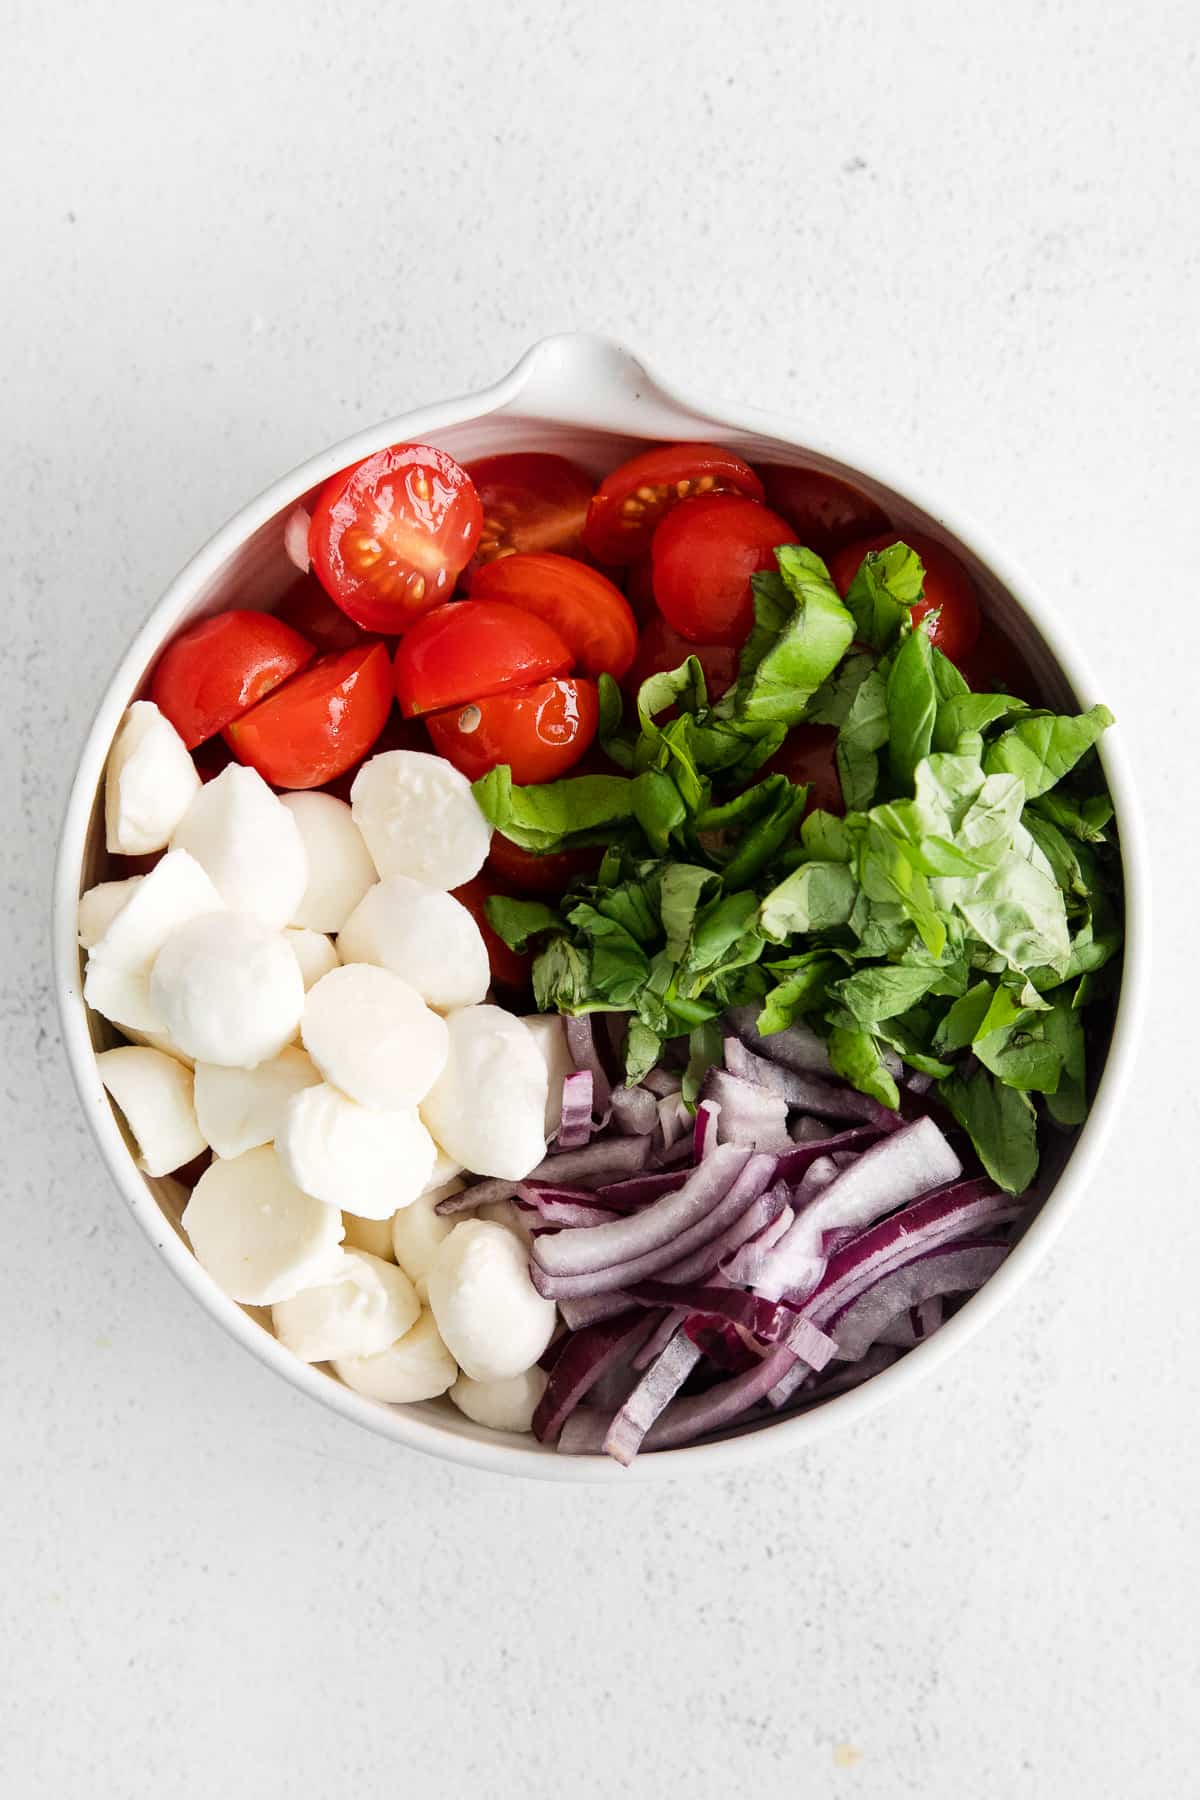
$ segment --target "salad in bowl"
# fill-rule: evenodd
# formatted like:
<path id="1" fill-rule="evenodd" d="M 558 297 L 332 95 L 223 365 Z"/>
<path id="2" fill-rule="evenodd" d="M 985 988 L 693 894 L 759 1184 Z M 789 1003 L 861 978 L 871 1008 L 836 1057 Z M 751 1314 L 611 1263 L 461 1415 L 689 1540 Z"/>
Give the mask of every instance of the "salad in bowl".
<path id="1" fill-rule="evenodd" d="M 993 608 L 972 561 L 870 483 L 717 439 L 626 444 L 601 463 L 521 440 L 514 422 L 503 450 L 464 455 L 451 430 L 384 444 L 327 473 L 263 528 L 277 555 L 271 582 L 248 580 L 169 634 L 104 748 L 103 837 L 78 896 L 77 935 L 98 1073 L 142 1172 L 171 1194 L 167 1211 L 200 1271 L 295 1363 L 382 1411 L 452 1416 L 562 1456 L 606 1457 L 619 1465 L 805 1418 L 927 1351 L 1004 1267 L 1041 1209 L 1087 1116 L 1112 1029 L 1125 930 L 1122 849 L 1100 749 L 1112 715 L 1070 703 Z"/>

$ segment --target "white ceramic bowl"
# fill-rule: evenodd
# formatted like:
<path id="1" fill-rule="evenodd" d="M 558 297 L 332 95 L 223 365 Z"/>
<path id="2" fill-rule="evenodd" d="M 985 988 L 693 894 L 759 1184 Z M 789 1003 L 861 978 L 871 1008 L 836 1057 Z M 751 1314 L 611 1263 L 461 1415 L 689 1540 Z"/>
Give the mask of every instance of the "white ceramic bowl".
<path id="1" fill-rule="evenodd" d="M 640 360 L 612 342 L 582 334 L 544 339 L 494 388 L 396 417 L 322 452 L 244 507 L 187 565 L 152 612 L 110 681 L 86 740 L 66 813 L 55 882 L 54 939 L 57 990 L 67 1053 L 82 1105 L 113 1179 L 134 1217 L 190 1293 L 243 1345 L 297 1387 L 359 1424 L 406 1446 L 478 1468 L 565 1481 L 637 1481 L 722 1469 L 802 1446 L 873 1409 L 932 1372 L 998 1311 L 1044 1256 L 1095 1169 L 1132 1062 L 1148 969 L 1147 899 L 1139 816 L 1118 728 L 1105 735 L 1101 756 L 1116 806 L 1125 874 L 1127 943 L 1115 1030 L 1094 1105 L 1063 1166 L 1045 1170 L 1042 1208 L 997 1274 L 930 1340 L 865 1385 L 804 1414 L 732 1432 L 715 1442 L 639 1457 L 628 1471 L 603 1458 L 564 1456 L 527 1438 L 492 1433 L 462 1417 L 447 1401 L 393 1408 L 358 1395 L 318 1368 L 301 1364 L 273 1339 L 263 1314 L 227 1299 L 195 1260 L 177 1224 L 184 1194 L 178 1182 L 143 1177 L 99 1079 L 93 1056 L 113 1035 L 84 1007 L 76 930 L 76 897 L 97 878 L 103 851 L 101 784 L 106 755 L 124 708 L 138 695 L 159 651 L 183 625 L 233 604 L 271 607 L 296 577 L 283 549 L 283 526 L 291 509 L 340 468 L 394 442 L 430 440 L 463 461 L 514 448 L 562 452 L 601 475 L 649 441 L 707 440 L 731 447 L 749 460 L 811 465 L 847 477 L 880 500 L 890 517 L 952 543 L 983 589 L 988 609 L 1017 642 L 1053 697 L 1086 705 L 1099 697 L 1078 651 L 1061 637 L 1050 604 L 981 531 L 915 492 L 908 474 L 882 470 L 871 452 L 813 437 L 785 418 L 682 393 L 651 375 Z"/>

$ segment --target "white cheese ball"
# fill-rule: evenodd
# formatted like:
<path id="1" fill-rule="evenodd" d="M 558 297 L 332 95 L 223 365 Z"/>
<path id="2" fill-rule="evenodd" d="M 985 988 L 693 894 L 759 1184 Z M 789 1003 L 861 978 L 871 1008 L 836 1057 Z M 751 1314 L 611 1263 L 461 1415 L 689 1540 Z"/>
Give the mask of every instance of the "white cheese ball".
<path id="1" fill-rule="evenodd" d="M 546 1388 L 548 1377 L 537 1364 L 524 1372 L 504 1379 L 480 1382 L 461 1373 L 450 1391 L 450 1398 L 458 1409 L 475 1422 L 495 1430 L 528 1434 L 532 1429 L 533 1416 Z"/>
<path id="2" fill-rule="evenodd" d="M 139 1148 L 139 1166 L 150 1176 L 163 1176 L 191 1161 L 208 1146 L 193 1105 L 193 1079 L 191 1071 L 174 1058 L 156 1049 L 129 1046 L 112 1049 L 97 1055 L 96 1064 L 105 1087 L 122 1112 Z"/>
<path id="3" fill-rule="evenodd" d="M 564 1020 L 559 1014 L 536 1014 L 523 1016 L 522 1022 L 531 1033 L 547 1068 L 548 1086 L 545 1119 L 545 1133 L 548 1141 L 554 1137 L 561 1121 L 563 1083 L 566 1077 L 574 1072 L 575 1064 L 568 1047 Z"/>
<path id="4" fill-rule="evenodd" d="M 413 1106 L 422 1100 L 446 1063 L 448 1035 L 445 1023 L 409 984 L 390 971 L 363 964 L 338 967 L 313 986 L 305 999 L 301 1029 L 304 1046 L 326 1079 L 362 1105 L 388 1111 Z"/>
<path id="5" fill-rule="evenodd" d="M 232 1160 L 216 1159 L 200 1178 L 183 1213 L 182 1223 L 199 1262 L 230 1297 L 244 1304 L 271 1305 L 287 1299 L 321 1279 L 338 1264 L 342 1234 L 341 1213 L 302 1192 L 287 1175 L 273 1148 L 255 1148 Z"/>
<path id="6" fill-rule="evenodd" d="M 170 851 L 143 877 L 116 912 L 90 950 L 83 994 L 88 1005 L 118 1026 L 163 1036 L 166 1024 L 151 998 L 149 977 L 152 966 L 167 938 L 180 926 L 199 917 L 223 911 L 225 904 L 202 867 L 185 851 Z"/>
<path id="7" fill-rule="evenodd" d="M 358 1250 L 345 1251 L 337 1269 L 326 1279 L 273 1306 L 272 1321 L 277 1339 L 303 1361 L 318 1362 L 340 1357 L 364 1357 L 382 1351 L 410 1330 L 422 1310 L 408 1277 L 393 1264 Z"/>
<path id="8" fill-rule="evenodd" d="M 284 935 L 298 962 L 306 991 L 312 987 L 324 976 L 339 966 L 337 952 L 332 939 L 328 935 L 305 928 L 289 927 L 285 931 Z"/>
<path id="9" fill-rule="evenodd" d="M 447 1392 L 458 1375 L 457 1366 L 440 1336 L 431 1312 L 425 1307 L 417 1321 L 405 1335 L 383 1351 L 367 1357 L 338 1358 L 333 1361 L 334 1371 L 347 1386 L 369 1397 L 391 1404 L 408 1404 L 435 1398 Z"/>
<path id="10" fill-rule="evenodd" d="M 558 1318 L 555 1303 L 538 1294 L 529 1275 L 527 1254 L 515 1235 L 502 1226 L 472 1218 L 457 1225 L 439 1248 L 427 1276 L 429 1303 L 444 1342 L 465 1373 L 477 1381 L 486 1382 L 518 1375 L 535 1364 L 550 1341 Z"/>
<path id="11" fill-rule="evenodd" d="M 442 758 L 425 752 L 394 750 L 371 757 L 358 772 L 351 790 L 352 812 L 381 878 L 404 875 L 446 891 L 460 886 L 480 871 L 486 858 L 492 831 L 474 798 L 469 780 Z"/>
<path id="12" fill-rule="evenodd" d="M 125 879 L 100 883 L 85 892 L 79 899 L 77 939 L 81 947 L 91 950 L 105 934 L 114 920 L 130 899 L 144 877 L 133 876 Z"/>
<path id="13" fill-rule="evenodd" d="M 414 1108 L 385 1111 L 365 1108 L 325 1082 L 296 1094 L 288 1104 L 276 1142 L 279 1154 L 292 1179 L 307 1192 L 338 1208 L 365 1218 L 388 1219 L 398 1207 L 408 1206 L 424 1190 L 435 1161 L 435 1147 Z"/>
<path id="14" fill-rule="evenodd" d="M 280 802 L 294 817 L 305 846 L 308 863 L 308 885 L 289 923 L 323 933 L 337 933 L 377 878 L 376 869 L 346 801 L 318 791 L 298 791 L 280 795 Z"/>
<path id="15" fill-rule="evenodd" d="M 178 733 L 153 702 L 135 702 L 125 714 L 108 757 L 105 785 L 106 847 L 111 854 L 143 855 L 164 849 L 202 786 L 190 754 Z"/>
<path id="16" fill-rule="evenodd" d="M 364 1251 L 387 1262 L 396 1262 L 392 1244 L 392 1218 L 370 1219 L 348 1212 L 343 1212 L 344 1240 L 347 1247 Z"/>
<path id="17" fill-rule="evenodd" d="M 445 1067 L 422 1102 L 422 1114 L 435 1139 L 467 1170 L 518 1181 L 528 1175 L 546 1155 L 547 1066 L 530 1032 L 520 1019 L 493 1005 L 480 1005 L 452 1013 L 448 1019 L 449 1051 Z"/>
<path id="18" fill-rule="evenodd" d="M 405 979 L 437 1010 L 444 1011 L 482 1002 L 490 982 L 490 968 L 486 945 L 473 915 L 453 895 L 402 875 L 373 885 L 349 917 L 338 936 L 338 954 L 343 964 L 364 963 L 385 967 Z"/>
<path id="19" fill-rule="evenodd" d="M 450 1194 L 461 1190 L 462 1182 L 453 1181 L 441 1187 L 431 1189 L 420 1195 L 408 1206 L 397 1211 L 391 1222 L 392 1248 L 396 1262 L 412 1280 L 420 1298 L 427 1298 L 427 1276 L 437 1251 L 458 1223 L 462 1222 L 461 1215 L 440 1216 L 436 1210 L 438 1203 Z"/>
<path id="20" fill-rule="evenodd" d="M 150 980 L 150 1001 L 161 1017 L 166 1034 L 195 1060 L 248 1070 L 276 1056 L 295 1038 L 304 1008 L 304 987 L 298 964 L 282 933 L 245 914 L 221 913 L 194 919 L 171 934 L 156 958 Z"/>
<path id="21" fill-rule="evenodd" d="M 281 1128 L 287 1105 L 294 1094 L 321 1081 L 321 1076 L 303 1050 L 289 1045 L 276 1056 L 252 1069 L 232 1068 L 204 1061 L 195 1065 L 195 1102 L 197 1118 L 207 1140 L 219 1157 L 232 1158 L 247 1150 L 273 1141 Z"/>
<path id="22" fill-rule="evenodd" d="M 255 770 L 232 763 L 199 791 L 173 835 L 173 846 L 189 851 L 204 868 L 231 910 L 251 914 L 278 930 L 293 922 L 309 881 L 308 858 L 297 820 Z"/>

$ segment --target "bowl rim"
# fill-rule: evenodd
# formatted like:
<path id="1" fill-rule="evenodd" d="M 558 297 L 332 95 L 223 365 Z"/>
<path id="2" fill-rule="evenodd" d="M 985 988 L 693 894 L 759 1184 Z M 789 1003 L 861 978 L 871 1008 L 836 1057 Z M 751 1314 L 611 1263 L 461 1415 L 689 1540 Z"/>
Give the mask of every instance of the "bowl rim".
<path id="1" fill-rule="evenodd" d="M 410 1407 L 384 1407 L 298 1360 L 214 1284 L 163 1214 L 133 1161 L 99 1077 L 81 989 L 76 917 L 86 836 L 109 747 L 128 696 L 192 598 L 249 536 L 333 473 L 388 443 L 425 437 L 521 404 L 525 415 L 634 436 L 689 435 L 682 422 L 752 433 L 844 466 L 887 486 L 935 519 L 992 573 L 1037 629 L 1082 704 L 1091 705 L 1097 691 L 1085 658 L 1065 638 L 1054 611 L 1022 568 L 973 520 L 922 492 L 921 483 L 847 441 L 825 441 L 786 416 L 696 395 L 652 373 L 643 360 L 613 340 L 585 332 L 543 338 L 490 388 L 395 415 L 322 450 L 268 486 L 217 530 L 171 582 L 111 674 L 87 731 L 63 817 L 53 881 L 52 926 L 54 981 L 65 1052 L 79 1100 L 109 1173 L 141 1230 L 194 1298 L 240 1344 L 297 1388 L 339 1414 L 396 1443 L 468 1467 L 524 1477 L 594 1484 L 667 1479 L 723 1471 L 815 1443 L 834 1429 L 855 1423 L 934 1372 L 997 1314 L 1055 1243 L 1098 1162 L 1129 1079 L 1146 1002 L 1151 958 L 1147 852 L 1130 764 L 1119 724 L 1105 734 L 1100 752 L 1120 828 L 1125 904 L 1125 936 L 1122 976 L 1108 1054 L 1092 1107 L 1040 1211 L 994 1276 L 936 1335 L 866 1383 L 817 1407 L 709 1442 L 638 1457 L 628 1470 L 603 1457 L 562 1456 L 515 1436 L 496 1434 L 455 1415 L 452 1428 Z"/>

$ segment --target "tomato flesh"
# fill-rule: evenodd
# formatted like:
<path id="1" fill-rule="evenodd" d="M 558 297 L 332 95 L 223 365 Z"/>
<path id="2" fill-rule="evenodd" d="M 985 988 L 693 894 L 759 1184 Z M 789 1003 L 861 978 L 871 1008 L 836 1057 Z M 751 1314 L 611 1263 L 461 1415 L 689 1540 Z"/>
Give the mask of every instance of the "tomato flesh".
<path id="1" fill-rule="evenodd" d="M 317 653 L 326 653 L 348 649 L 363 644 L 368 635 L 334 603 L 316 580 L 308 576 L 284 596 L 276 611 L 276 615 L 309 642 Z"/>
<path id="2" fill-rule="evenodd" d="M 573 664 L 570 648 L 548 622 L 515 606 L 501 602 L 468 600 L 448 604 L 427 615 L 400 641 L 395 658 L 395 689 L 403 714 L 412 718 L 568 672 Z"/>
<path id="3" fill-rule="evenodd" d="M 924 597 L 910 609 L 915 624 L 934 611 L 940 612 L 929 633 L 934 644 L 955 663 L 970 653 L 980 633 L 981 618 L 971 579 L 956 558 L 938 542 L 918 532 L 892 530 L 844 546 L 829 558 L 830 573 L 841 594 L 845 595 L 864 556 L 902 540 L 921 557 L 924 567 Z"/>
<path id="4" fill-rule="evenodd" d="M 839 815 L 844 815 L 845 807 L 836 760 L 837 729 L 831 726 L 802 724 L 791 728 L 782 746 L 764 766 L 759 777 L 780 772 L 797 785 L 809 784 L 810 790 L 805 811 L 822 810 Z"/>
<path id="5" fill-rule="evenodd" d="M 361 760 L 379 739 L 392 704 L 391 666 L 386 647 L 378 642 L 322 657 L 229 726 L 225 736 L 239 761 L 256 769 L 270 784 L 283 789 L 304 789 L 325 785 Z"/>
<path id="6" fill-rule="evenodd" d="M 464 576 L 468 591 L 474 592 L 475 573 L 483 566 L 516 553 L 555 552 L 570 555 L 578 553 L 594 482 L 585 470 L 565 458 L 551 453 L 515 453 L 496 455 L 465 466 L 479 496 L 483 515 L 482 528 L 475 555 Z"/>
<path id="7" fill-rule="evenodd" d="M 651 555 L 654 597 L 663 617 L 689 642 L 741 647 L 755 622 L 750 578 L 757 572 L 776 569 L 775 547 L 798 542 L 794 532 L 784 519 L 756 501 L 732 494 L 684 501 L 664 518 L 652 540 Z"/>
<path id="8" fill-rule="evenodd" d="M 523 990 L 528 986 L 532 961 L 531 952 L 518 953 L 509 947 L 493 929 L 486 915 L 486 901 L 492 896 L 515 897 L 509 889 L 480 874 L 453 892 L 453 896 L 469 910 L 479 927 L 487 949 L 493 982 L 496 986 L 510 990 Z"/>
<path id="9" fill-rule="evenodd" d="M 486 864 L 487 871 L 519 893 L 558 897 L 577 881 L 595 876 L 604 852 L 599 846 L 541 854 L 527 851 L 496 831 L 493 836 Z"/>
<path id="10" fill-rule="evenodd" d="M 473 781 L 503 763 L 509 764 L 514 784 L 527 785 L 555 780 L 576 764 L 593 741 L 598 723 L 598 696 L 595 684 L 584 678 L 553 678 L 528 687 L 508 689 L 426 717 L 426 724 L 434 750 Z"/>
<path id="11" fill-rule="evenodd" d="M 472 586 L 472 599 L 505 602 L 549 622 L 572 653 L 575 665 L 592 678 L 605 671 L 618 680 L 631 665 L 637 646 L 637 622 L 626 599 L 612 581 L 592 567 L 555 553 L 517 553 L 479 568 Z"/>
<path id="12" fill-rule="evenodd" d="M 628 699 L 635 701 L 640 684 L 655 673 L 676 668 L 691 654 L 698 659 L 704 672 L 710 704 L 718 698 L 737 680 L 738 656 L 737 650 L 725 645 L 692 643 L 685 639 L 660 615 L 655 615 L 641 632 L 635 659 L 621 685 Z"/>
<path id="13" fill-rule="evenodd" d="M 631 459 L 607 476 L 591 500 L 583 536 L 583 547 L 600 562 L 629 563 L 646 554 L 655 530 L 662 517 L 683 498 L 731 492 L 762 500 L 763 486 L 749 465 L 728 451 L 704 443 L 657 447 Z"/>
<path id="14" fill-rule="evenodd" d="M 425 445 L 401 445 L 382 450 L 335 476 L 323 486 L 313 509 L 308 545 L 315 573 L 334 601 L 352 620 L 370 631 L 400 633 L 422 614 L 450 597 L 459 574 L 473 555 L 484 520 L 479 498 L 467 473 L 444 451 Z"/>
<path id="15" fill-rule="evenodd" d="M 887 529 L 887 516 L 867 495 L 838 478 L 812 468 L 794 468 L 781 465 L 759 465 L 758 471 L 763 481 L 766 503 L 790 523 L 797 535 L 797 540 L 824 558 L 844 544 Z"/>
<path id="16" fill-rule="evenodd" d="M 313 646 L 284 622 L 267 613 L 237 609 L 202 621 L 181 633 L 169 644 L 156 666 L 149 695 L 191 749 L 211 738 L 313 659 Z"/>

